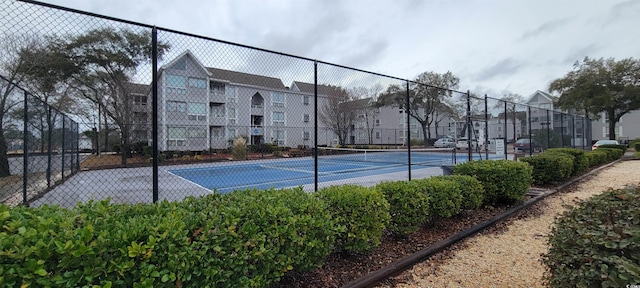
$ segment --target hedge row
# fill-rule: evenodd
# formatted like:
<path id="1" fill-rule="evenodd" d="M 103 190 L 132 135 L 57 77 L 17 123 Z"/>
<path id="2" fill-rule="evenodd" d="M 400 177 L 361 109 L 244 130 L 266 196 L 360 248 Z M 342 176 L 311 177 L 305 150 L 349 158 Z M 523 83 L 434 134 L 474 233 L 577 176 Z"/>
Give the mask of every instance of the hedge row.
<path id="1" fill-rule="evenodd" d="M 275 284 L 289 271 L 304 271 L 319 266 L 330 252 L 358 253 L 367 252 L 378 245 L 385 229 L 397 235 L 408 235 L 427 223 L 455 215 L 464 209 L 474 209 L 497 200 L 522 200 L 531 181 L 531 170 L 526 164 L 506 161 L 478 161 L 457 165 L 456 172 L 478 173 L 480 177 L 460 175 L 435 177 L 420 180 L 387 182 L 368 188 L 352 185 L 326 187 L 311 195 L 300 188 L 293 189 L 247 190 L 189 198 L 179 202 L 162 202 L 154 204 L 110 204 L 108 200 L 81 204 L 72 209 L 49 206 L 34 208 L 0 206 L 0 282 L 10 286 L 127 287 L 268 287 Z M 498 175 L 493 180 L 486 175 Z"/>
<path id="2" fill-rule="evenodd" d="M 534 184 L 539 185 L 544 185 L 560 183 L 572 176 L 582 175 L 589 167 L 598 166 L 620 159 L 624 153 L 624 150 L 617 148 L 599 148 L 596 150 L 586 152 L 580 149 L 568 148 L 555 148 L 546 150 L 544 153 L 520 159 L 521 162 L 528 163 L 533 169 L 533 176 Z"/>
<path id="3" fill-rule="evenodd" d="M 628 187 L 620 190 L 611 190 L 581 202 L 577 206 L 571 208 L 555 221 L 555 225 L 549 236 L 550 251 L 543 257 L 543 263 L 549 267 L 549 273 L 546 277 L 551 287 L 623 287 L 640 283 L 640 187 Z"/>

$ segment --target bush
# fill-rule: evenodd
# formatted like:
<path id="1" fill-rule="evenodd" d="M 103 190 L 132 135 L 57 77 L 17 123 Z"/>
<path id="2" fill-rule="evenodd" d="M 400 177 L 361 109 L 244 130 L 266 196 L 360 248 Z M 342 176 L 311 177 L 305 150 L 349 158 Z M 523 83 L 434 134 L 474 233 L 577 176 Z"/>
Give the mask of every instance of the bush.
<path id="1" fill-rule="evenodd" d="M 454 174 L 474 176 L 481 182 L 485 192 L 484 204 L 511 203 L 523 200 L 532 182 L 532 167 L 525 163 L 503 160 L 480 160 L 462 163 L 454 166 Z"/>
<path id="2" fill-rule="evenodd" d="M 610 144 L 604 144 L 606 145 L 602 145 L 598 146 L 598 149 L 603 148 L 609 148 L 622 150 L 624 154 L 624 151 L 626 151 L 627 147 L 626 145 L 618 144 L 620 145 Z"/>
<path id="3" fill-rule="evenodd" d="M 391 232 L 397 235 L 405 236 L 419 230 L 420 226 L 427 222 L 429 218 L 429 198 L 426 193 L 420 190 L 415 181 L 396 181 L 392 182 L 384 182 L 376 185 L 376 189 L 381 191 L 390 205 L 389 211 L 391 219 L 388 228 Z"/>
<path id="4" fill-rule="evenodd" d="M 449 175 L 445 176 L 438 176 L 434 178 L 442 178 L 446 180 L 450 180 L 456 182 L 460 185 L 461 189 L 462 197 L 461 209 L 476 209 L 481 207 L 483 203 L 484 197 L 484 189 L 481 182 L 476 178 L 471 176 L 465 175 Z"/>
<path id="5" fill-rule="evenodd" d="M 573 170 L 575 157 L 562 153 L 544 153 L 541 154 L 519 159 L 522 162 L 528 163 L 533 169 L 532 175 L 534 184 L 539 185 L 544 185 L 558 182 L 566 179 L 571 175 Z"/>
<path id="6" fill-rule="evenodd" d="M 337 249 L 349 253 L 357 253 L 369 251 L 380 244 L 380 241 L 384 228 L 390 223 L 389 204 L 385 199 L 383 194 L 378 190 L 355 185 L 344 185 L 340 186 L 333 186 L 320 189 L 314 194 L 325 202 L 332 216 L 339 225 L 343 226 L 346 230 L 338 236 L 337 245 Z"/>
<path id="7" fill-rule="evenodd" d="M 580 175 L 586 171 L 589 166 L 588 160 L 585 154 L 585 151 L 573 148 L 552 148 L 547 150 L 543 153 L 562 153 L 570 155 L 574 157 L 573 163 L 573 167 L 571 175 L 574 176 Z"/>
<path id="8" fill-rule="evenodd" d="M 593 150 L 594 151 L 589 151 L 585 152 L 585 156 L 586 155 L 589 162 L 589 167 L 593 167 L 602 165 L 608 162 L 608 157 L 606 152 L 605 151 Z"/>
<path id="9" fill-rule="evenodd" d="M 448 218 L 459 213 L 462 202 L 462 198 L 461 187 L 456 181 L 444 178 L 438 178 L 432 177 L 419 180 L 414 180 L 417 184 L 420 190 L 424 191 L 430 198 L 430 212 L 433 218 Z"/>
<path id="10" fill-rule="evenodd" d="M 245 160 L 247 156 L 246 141 L 243 137 L 238 137 L 233 140 L 231 153 L 234 160 Z"/>
<path id="11" fill-rule="evenodd" d="M 625 285 L 640 283 L 640 219 L 639 215 L 640 207 L 640 189 L 636 187 L 628 187 L 621 190 L 611 190 L 579 203 L 577 207 L 572 207 L 556 220 L 548 239 L 550 248 L 547 254 L 543 256 L 543 263 L 549 267 L 549 274 L 545 276 L 551 287 L 625 287 Z"/>
<path id="12" fill-rule="evenodd" d="M 0 282 L 10 286 L 55 287 L 91 287 L 98 285 L 105 287 L 206 287 L 267 287 L 276 282 L 289 270 L 301 271 L 316 267 L 332 250 L 339 228 L 327 212 L 325 203 L 299 189 L 260 191 L 256 190 L 233 192 L 223 196 L 215 194 L 200 198 L 188 198 L 181 202 L 163 202 L 155 204 L 110 204 L 106 201 L 83 203 L 70 211 L 59 207 L 19 208 L 10 209 L 0 204 Z"/>
<path id="13" fill-rule="evenodd" d="M 620 150 L 622 149 L 612 148 L 600 148 L 600 147 L 594 151 L 602 151 L 606 153 L 607 155 L 607 161 L 610 162 L 620 159 L 624 154 L 624 151 Z"/>
<path id="14" fill-rule="evenodd" d="M 636 141 L 635 143 L 634 141 L 634 146 L 633 146 L 635 150 L 636 151 L 640 152 L 640 141 Z"/>

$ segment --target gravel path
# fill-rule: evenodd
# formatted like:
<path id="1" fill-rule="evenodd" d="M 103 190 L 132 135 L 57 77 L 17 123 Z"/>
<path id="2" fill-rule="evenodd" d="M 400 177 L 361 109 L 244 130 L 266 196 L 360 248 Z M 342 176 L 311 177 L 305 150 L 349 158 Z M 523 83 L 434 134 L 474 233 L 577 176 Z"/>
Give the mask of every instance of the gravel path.
<path id="1" fill-rule="evenodd" d="M 477 235 L 453 247 L 449 257 L 430 259 L 417 265 L 395 278 L 402 281 L 394 287 L 544 287 L 542 279 L 546 269 L 541 260 L 541 255 L 547 252 L 547 236 L 551 229 L 554 219 L 565 210 L 564 206 L 573 203 L 577 199 L 585 199 L 611 188 L 617 189 L 629 184 L 640 184 L 640 161 L 623 161 L 607 168 L 568 189 L 545 199 L 531 207 L 534 211 L 525 212 L 527 215 L 508 220 L 503 229 L 497 231 Z"/>

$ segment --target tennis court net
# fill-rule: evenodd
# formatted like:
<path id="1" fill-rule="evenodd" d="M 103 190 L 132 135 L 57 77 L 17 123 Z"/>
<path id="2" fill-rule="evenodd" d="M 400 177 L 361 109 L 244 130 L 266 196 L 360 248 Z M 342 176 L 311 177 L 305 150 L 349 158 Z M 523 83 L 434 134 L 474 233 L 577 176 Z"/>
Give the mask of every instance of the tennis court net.
<path id="1" fill-rule="evenodd" d="M 408 149 L 364 149 L 346 148 L 318 147 L 318 162 L 325 160 L 339 162 L 367 162 L 376 165 L 375 163 L 382 165 L 407 165 L 409 162 L 409 154 Z M 411 151 L 411 166 L 438 166 L 452 164 L 456 164 L 456 153 L 455 149 L 449 148 L 413 148 Z"/>

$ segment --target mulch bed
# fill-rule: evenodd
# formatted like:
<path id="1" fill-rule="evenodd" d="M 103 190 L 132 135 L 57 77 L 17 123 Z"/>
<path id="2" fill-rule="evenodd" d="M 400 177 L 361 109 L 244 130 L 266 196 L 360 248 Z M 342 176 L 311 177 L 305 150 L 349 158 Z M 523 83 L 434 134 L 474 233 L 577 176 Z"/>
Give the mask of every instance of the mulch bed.
<path id="1" fill-rule="evenodd" d="M 317 287 L 341 287 L 368 274 L 385 267 L 452 235 L 481 223 L 511 208 L 507 206 L 501 207 L 487 207 L 478 210 L 466 211 L 454 217 L 441 220 L 426 226 L 406 238 L 399 238 L 392 235 L 384 235 L 379 246 L 369 253 L 360 255 L 347 255 L 336 253 L 330 255 L 324 262 L 323 266 L 312 271 L 303 273 L 290 273 L 274 287 L 312 288 Z M 405 282 L 400 278 L 392 278 L 385 280 L 384 284 L 392 286 L 396 283 Z"/>

